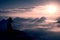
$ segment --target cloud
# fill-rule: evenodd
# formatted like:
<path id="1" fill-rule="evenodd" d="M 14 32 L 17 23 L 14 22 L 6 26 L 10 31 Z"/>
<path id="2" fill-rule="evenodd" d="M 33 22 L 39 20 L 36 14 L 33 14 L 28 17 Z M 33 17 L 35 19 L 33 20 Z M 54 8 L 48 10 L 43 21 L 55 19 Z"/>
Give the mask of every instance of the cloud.
<path id="1" fill-rule="evenodd" d="M 37 18 L 34 19 L 29 22 L 35 22 L 39 19 Z"/>
<path id="2" fill-rule="evenodd" d="M 28 32 L 28 36 L 29 34 L 33 39 L 34 40 L 60 40 L 59 36 L 60 38 L 60 33 L 58 32 L 53 32 L 45 31 L 47 30 L 40 28 L 42 29 L 36 28 L 38 29 L 28 30 L 24 30 L 27 34 Z M 56 34 L 57 34 L 57 35 L 56 36 Z"/>
<path id="3" fill-rule="evenodd" d="M 38 5 L 42 5 L 44 1 L 45 0 L 0 0 L 0 6 L 1 4 L 0 9 L 0 13 L 9 13 L 13 12 L 11 13 L 16 12 L 22 12 L 31 11 L 34 7 Z"/>
<path id="4" fill-rule="evenodd" d="M 45 20 L 45 17 L 41 17 L 39 20 L 38 18 L 34 19 L 30 18 L 32 19 L 29 18 L 25 19 L 27 18 L 22 18 L 16 17 L 13 21 L 13 26 L 15 29 L 22 30 L 32 28 L 39 28 L 39 25 L 41 27 L 45 27 L 44 23 L 42 26 L 41 22 L 42 24 Z M 39 21 L 39 22 L 36 21 L 40 20 Z M 47 26 L 47 25 L 46 24 L 46 26 Z"/>
<path id="5" fill-rule="evenodd" d="M 29 19 L 17 17 L 15 19 L 14 17 L 13 23 L 13 27 L 14 29 L 18 29 L 18 30 L 23 28 L 27 26 L 25 25 L 28 25 L 27 21 L 28 22 L 32 19 L 27 18 Z"/>
<path id="6" fill-rule="evenodd" d="M 42 17 L 38 20 L 36 21 L 41 23 L 44 22 L 45 22 L 46 18 L 45 17 Z"/>
<path id="7" fill-rule="evenodd" d="M 15 7 L 25 8 L 29 8 L 37 5 L 43 2 L 45 0 L 0 0 L 0 6 L 1 4 L 0 8 L 17 8 Z M 4 6 L 5 6 L 6 7 L 4 7 Z"/>
<path id="8" fill-rule="evenodd" d="M 7 11 L 3 10 L 1 11 L 0 9 L 0 13 L 13 13 L 11 11 Z"/>
<path id="9" fill-rule="evenodd" d="M 12 9 L 0 9 L 0 13 L 14 13 L 18 12 L 22 13 L 27 12 L 32 10 L 34 8 L 14 8 Z"/>
<path id="10" fill-rule="evenodd" d="M 39 6 L 43 6 L 43 8 L 46 3 L 47 5 L 47 2 L 52 2 L 52 0 L 0 0 L 0 6 L 1 4 L 0 9 L 0 15 L 4 15 L 8 16 L 6 15 L 11 16 L 16 16 L 16 14 L 20 16 L 18 17 L 22 16 L 19 14 L 24 13 L 26 13 L 22 15 L 25 15 L 21 17 L 26 17 L 26 14 L 28 14 L 28 17 L 38 17 L 41 15 L 42 16 L 50 16 L 48 15 L 43 14 L 46 12 L 43 12 L 42 8 L 43 9 L 42 7 L 37 7 Z M 59 1 L 54 0 L 54 3 L 56 1 L 57 2 Z M 7 12 L 9 14 L 6 14 Z M 3 14 L 4 12 L 5 14 Z M 39 13 L 40 13 L 40 14 L 39 15 Z M 30 15 L 32 16 L 29 16 Z M 36 15 L 37 16 L 35 16 L 35 15 Z"/>
<path id="11" fill-rule="evenodd" d="M 42 19 L 37 19 L 37 18 L 36 19 L 30 19 L 30 18 L 28 18 L 26 19 L 26 18 L 19 18 L 19 17 L 16 18 L 13 20 L 13 28 L 17 30 L 37 29 L 36 28 L 43 28 L 43 29 L 48 29 L 46 31 L 53 31 L 54 32 L 55 28 L 57 31 L 60 31 L 60 30 L 57 30 L 58 28 L 60 29 L 59 26 L 60 26 L 60 24 L 58 24 L 56 22 L 46 23 L 46 22 L 44 22 L 45 20 L 41 22 Z M 37 24 L 36 20 L 40 20 Z M 42 17 L 41 17 L 42 18 Z M 56 28 L 57 28 L 57 29 Z"/>

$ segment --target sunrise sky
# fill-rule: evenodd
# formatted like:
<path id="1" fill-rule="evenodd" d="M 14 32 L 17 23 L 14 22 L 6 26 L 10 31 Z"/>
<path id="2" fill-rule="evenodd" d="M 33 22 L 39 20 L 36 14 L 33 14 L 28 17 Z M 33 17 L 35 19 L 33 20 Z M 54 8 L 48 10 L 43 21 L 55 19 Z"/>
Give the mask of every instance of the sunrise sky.
<path id="1" fill-rule="evenodd" d="M 43 16 L 48 18 L 46 19 L 56 19 L 54 18 L 59 17 L 60 13 L 60 7 L 59 9 L 60 5 L 60 0 L 0 0 L 0 16 L 10 16 L 21 17 L 28 18 L 30 17 L 35 18 L 39 18 Z"/>
<path id="2" fill-rule="evenodd" d="M 57 18 L 60 17 L 60 0 L 0 0 L 0 16 L 2 16 L 2 17 L 0 17 L 0 18 L 5 17 L 6 18 L 11 16 L 13 18 L 13 17 L 17 17 L 15 18 L 16 22 L 14 22 L 14 25 L 15 25 L 14 27 L 16 26 L 16 30 L 18 28 L 20 30 L 20 26 L 23 27 L 24 30 L 26 28 L 26 29 L 30 29 L 30 28 L 32 29 L 36 27 L 36 28 L 47 28 L 48 29 L 47 31 L 54 31 L 54 32 L 60 32 L 60 23 L 57 23 L 58 20 L 56 20 Z M 20 25 L 20 22 L 22 22 L 23 23 L 23 25 Z M 41 21 L 45 21 L 45 22 L 41 23 Z M 26 20 L 27 20 L 27 23 Z M 60 18 L 59 19 L 60 20 Z M 26 18 L 27 18 L 27 19 Z M 46 19 L 45 19 L 46 18 Z M 28 20 L 29 19 L 29 20 Z M 39 22 L 40 21 L 40 22 Z M 60 21 L 59 21 L 60 22 Z M 15 24 L 16 23 L 16 24 Z M 19 25 L 18 25 L 19 24 Z M 20 25 L 20 26 L 19 25 Z M 21 28 L 22 29 L 22 28 Z"/>

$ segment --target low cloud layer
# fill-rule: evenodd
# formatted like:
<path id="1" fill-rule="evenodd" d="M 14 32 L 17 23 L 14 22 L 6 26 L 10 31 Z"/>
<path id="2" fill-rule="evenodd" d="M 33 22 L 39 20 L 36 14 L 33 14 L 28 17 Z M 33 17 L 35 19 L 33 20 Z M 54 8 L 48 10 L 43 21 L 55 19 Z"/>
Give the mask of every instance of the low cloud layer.
<path id="1" fill-rule="evenodd" d="M 59 26 L 60 28 L 59 23 L 53 22 L 49 23 L 51 22 L 46 22 L 46 21 L 42 19 L 42 17 L 41 18 L 36 20 L 37 19 L 29 19 L 31 18 L 27 19 L 23 18 L 18 18 L 18 17 L 14 19 L 13 24 L 13 28 L 15 29 L 20 30 L 33 29 L 40 28 L 47 29 L 47 31 L 54 31 L 57 27 L 58 30 Z M 42 20 L 42 23 L 41 21 Z M 39 21 L 41 22 L 38 22 Z M 53 29 L 54 30 L 52 30 L 52 29 Z M 59 29 L 59 31 L 60 31 L 60 30 Z"/>

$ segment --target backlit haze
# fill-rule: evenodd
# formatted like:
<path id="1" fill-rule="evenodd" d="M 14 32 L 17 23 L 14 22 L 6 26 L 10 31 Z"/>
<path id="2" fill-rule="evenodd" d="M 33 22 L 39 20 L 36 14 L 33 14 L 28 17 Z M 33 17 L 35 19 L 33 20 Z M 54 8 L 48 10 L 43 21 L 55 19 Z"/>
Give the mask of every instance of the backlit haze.
<path id="1" fill-rule="evenodd" d="M 24 1 L 26 0 L 22 0 L 18 1 L 20 0 L 17 0 L 13 1 L 15 0 L 7 1 L 3 1 L 1 0 L 0 5 L 1 5 L 0 8 L 0 16 L 7 16 L 16 17 L 29 18 L 37 18 L 46 17 L 46 19 L 47 17 L 46 22 L 56 22 L 56 18 L 60 16 L 60 0 L 28 0 Z M 52 31 L 52 30 L 56 32 L 59 31 L 60 33 L 60 29 L 54 25 L 55 26 L 51 29 L 47 29 L 51 31 Z M 49 27 L 48 26 L 48 28 L 49 28 Z M 57 29 L 59 30 L 56 30 Z"/>

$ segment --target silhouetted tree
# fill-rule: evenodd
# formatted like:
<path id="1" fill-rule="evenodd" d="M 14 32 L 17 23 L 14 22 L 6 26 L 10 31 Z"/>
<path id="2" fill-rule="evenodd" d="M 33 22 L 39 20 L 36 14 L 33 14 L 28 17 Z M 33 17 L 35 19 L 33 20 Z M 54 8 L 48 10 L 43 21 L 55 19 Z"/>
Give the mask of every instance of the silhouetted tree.
<path id="1" fill-rule="evenodd" d="M 12 32 L 13 31 L 12 26 L 12 18 L 11 17 L 7 19 L 7 26 L 8 32 Z"/>
<path id="2" fill-rule="evenodd" d="M 2 38 L 0 40 L 2 39 L 3 40 L 5 39 L 5 40 L 32 40 L 32 38 L 26 33 L 24 31 L 20 31 L 20 30 L 15 30 L 12 28 L 12 23 L 13 21 L 11 17 L 9 17 L 7 20 L 4 19 L 2 21 L 0 21 L 0 37 Z M 1 30 L 3 30 L 3 32 L 1 32 Z M 5 31 L 7 29 L 7 31 Z M 5 28 L 7 28 L 5 29 Z"/>

